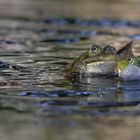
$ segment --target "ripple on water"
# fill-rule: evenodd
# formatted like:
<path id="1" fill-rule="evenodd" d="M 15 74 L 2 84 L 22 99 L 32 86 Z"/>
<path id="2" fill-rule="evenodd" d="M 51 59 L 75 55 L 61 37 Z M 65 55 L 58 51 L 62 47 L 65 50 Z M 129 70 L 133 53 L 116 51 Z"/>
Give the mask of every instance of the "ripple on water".
<path id="1" fill-rule="evenodd" d="M 1 79 L 0 87 L 1 91 L 0 95 L 5 97 L 0 100 L 2 106 L 12 106 L 17 109 L 21 110 L 25 107 L 26 110 L 42 111 L 42 113 L 46 112 L 59 114 L 61 115 L 66 113 L 71 114 L 103 115 L 122 114 L 131 114 L 135 107 L 134 114 L 136 114 L 139 103 L 140 96 L 139 95 L 139 81 L 136 83 L 123 83 L 117 80 L 108 78 L 87 78 L 77 81 L 72 82 L 64 78 L 62 73 L 59 71 L 67 64 L 78 56 L 90 46 L 94 42 L 100 42 L 103 37 L 106 42 L 119 42 L 121 47 L 122 40 L 126 41 L 132 38 L 139 40 L 139 34 L 137 30 L 140 26 L 140 20 L 114 19 L 109 18 L 95 19 L 69 18 L 50 18 L 34 19 L 10 18 L 8 19 L 3 17 L 0 27 L 4 27 L 0 32 L 3 35 L 0 39 L 0 49 L 2 53 L 0 55 L 2 62 L 0 67 L 4 67 L 10 64 L 19 64 L 28 69 L 20 70 L 13 70 L 7 71 L 1 68 L 1 75 L 4 79 Z M 9 28 L 10 19 L 12 23 L 17 23 L 16 27 L 13 25 L 13 29 Z M 126 28 L 126 29 L 131 29 L 126 33 L 120 32 Z M 9 100 L 9 103 L 5 104 L 5 100 Z M 19 106 L 20 102 L 24 107 Z M 32 106 L 30 110 L 28 105 Z M 105 43 L 101 41 L 101 45 Z M 137 41 L 135 45 L 138 45 Z"/>

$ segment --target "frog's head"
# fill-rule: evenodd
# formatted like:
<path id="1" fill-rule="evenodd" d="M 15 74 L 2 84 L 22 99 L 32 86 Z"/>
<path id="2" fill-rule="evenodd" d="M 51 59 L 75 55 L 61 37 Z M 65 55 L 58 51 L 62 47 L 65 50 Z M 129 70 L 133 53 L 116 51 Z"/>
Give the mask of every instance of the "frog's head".
<path id="1" fill-rule="evenodd" d="M 90 47 L 88 56 L 87 59 L 86 57 L 84 61 L 88 63 L 91 63 L 89 62 L 93 63 L 99 61 L 106 61 L 113 60 L 118 57 L 115 56 L 117 56 L 117 52 L 115 48 L 113 46 L 109 45 L 105 46 L 106 47 L 102 47 L 98 45 L 93 44 L 95 45 L 93 45 Z"/>
<path id="2" fill-rule="evenodd" d="M 134 61 L 134 57 L 132 51 L 132 41 L 123 46 L 119 51 L 116 51 L 115 47 L 108 45 L 104 47 L 100 47 L 99 45 L 94 45 L 90 48 L 89 53 L 89 57 L 84 60 L 84 61 L 86 64 L 86 69 L 88 73 L 106 74 L 117 74 L 119 69 L 120 70 L 124 67 L 129 64 L 132 64 Z"/>
<path id="3" fill-rule="evenodd" d="M 133 41 L 130 42 L 125 45 L 119 50 L 118 51 L 117 53 L 120 58 L 120 59 L 124 59 L 124 60 L 128 61 L 129 64 L 133 64 L 135 60 L 132 50 L 132 47 Z"/>
<path id="4" fill-rule="evenodd" d="M 109 46 L 102 47 L 97 45 L 93 45 L 89 50 L 89 55 L 84 61 L 84 62 L 86 65 L 86 73 L 91 74 L 99 75 L 102 74 L 100 75 L 104 74 L 102 75 L 110 74 L 114 74 L 112 75 L 116 74 L 117 68 L 116 70 L 116 65 L 118 61 L 118 55 L 116 50 L 113 46 L 107 45 Z"/>

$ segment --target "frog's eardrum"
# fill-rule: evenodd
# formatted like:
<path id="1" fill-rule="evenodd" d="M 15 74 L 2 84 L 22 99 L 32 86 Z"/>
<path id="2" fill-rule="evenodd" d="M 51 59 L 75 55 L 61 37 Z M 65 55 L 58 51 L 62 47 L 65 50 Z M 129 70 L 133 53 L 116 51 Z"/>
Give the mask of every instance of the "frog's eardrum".
<path id="1" fill-rule="evenodd" d="M 131 64 L 129 64 L 125 69 L 121 71 L 120 75 L 120 79 L 124 81 L 140 80 L 140 68 L 138 66 Z"/>

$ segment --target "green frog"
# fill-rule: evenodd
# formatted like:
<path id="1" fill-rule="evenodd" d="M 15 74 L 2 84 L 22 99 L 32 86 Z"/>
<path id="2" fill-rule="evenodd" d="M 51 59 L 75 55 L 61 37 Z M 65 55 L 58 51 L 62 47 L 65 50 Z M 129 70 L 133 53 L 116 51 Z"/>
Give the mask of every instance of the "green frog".
<path id="1" fill-rule="evenodd" d="M 131 41 L 121 48 L 120 50 L 116 51 L 115 47 L 108 45 L 104 47 L 94 44 L 85 52 L 83 53 L 70 64 L 69 65 L 65 67 L 63 71 L 66 77 L 71 78 L 75 77 L 76 76 L 103 76 L 101 75 L 117 76 L 119 71 L 120 69 L 121 71 L 122 64 L 127 63 L 133 63 L 134 61 L 134 57 L 132 51 L 132 41 Z M 119 63 L 120 62 L 122 63 Z"/>

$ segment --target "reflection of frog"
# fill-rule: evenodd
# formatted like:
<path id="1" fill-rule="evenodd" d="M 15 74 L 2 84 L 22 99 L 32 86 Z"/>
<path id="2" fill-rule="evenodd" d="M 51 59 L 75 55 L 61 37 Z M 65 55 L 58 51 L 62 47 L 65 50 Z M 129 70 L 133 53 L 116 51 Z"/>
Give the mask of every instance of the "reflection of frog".
<path id="1" fill-rule="evenodd" d="M 92 45 L 90 49 L 82 54 L 77 58 L 70 64 L 64 69 L 65 76 L 70 78 L 74 76 L 81 75 L 89 76 L 94 75 L 94 76 L 105 75 L 117 75 L 118 73 L 118 65 L 117 65 L 120 60 L 124 60 L 128 62 L 128 63 L 132 63 L 133 61 L 132 46 L 132 40 L 118 51 L 113 47 L 109 45 L 104 47 L 100 47 L 99 45 Z"/>

